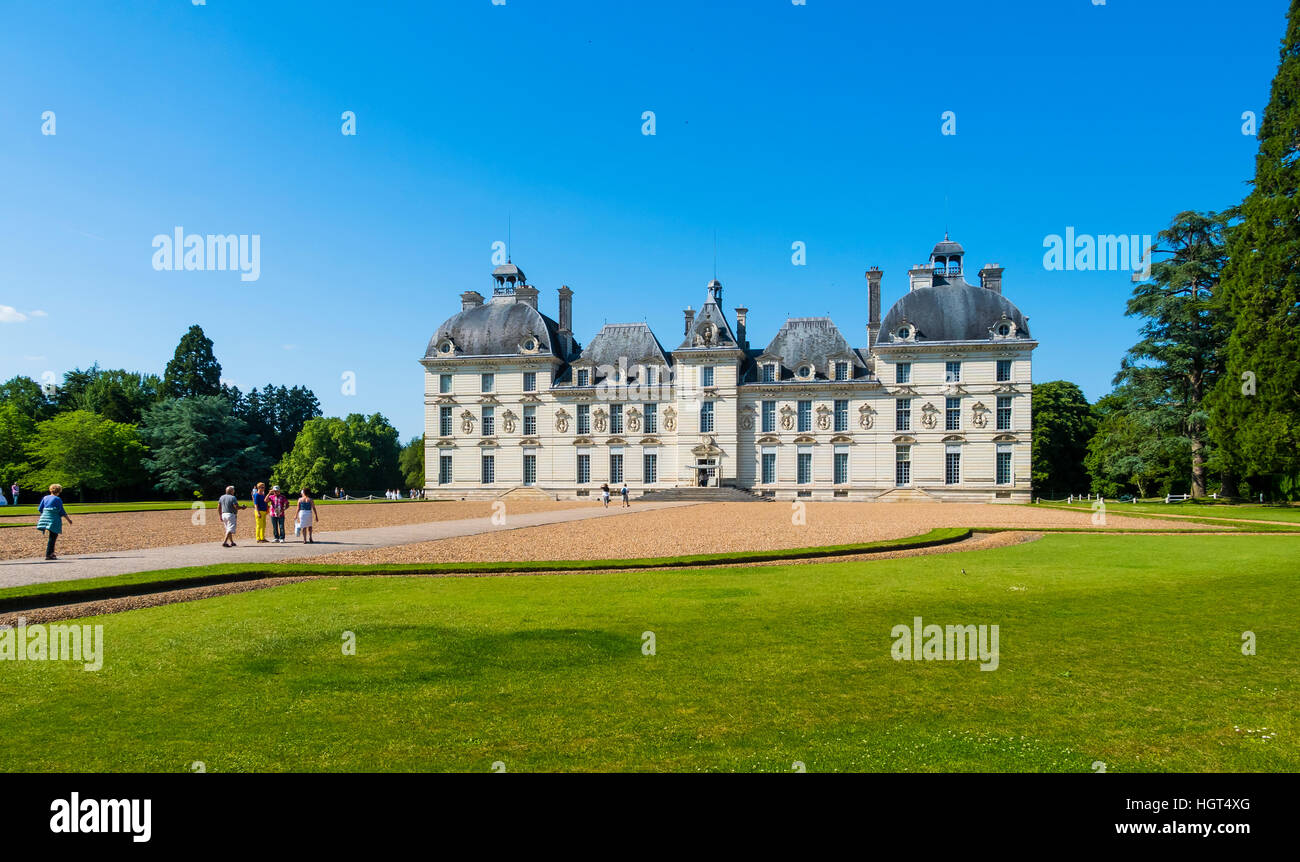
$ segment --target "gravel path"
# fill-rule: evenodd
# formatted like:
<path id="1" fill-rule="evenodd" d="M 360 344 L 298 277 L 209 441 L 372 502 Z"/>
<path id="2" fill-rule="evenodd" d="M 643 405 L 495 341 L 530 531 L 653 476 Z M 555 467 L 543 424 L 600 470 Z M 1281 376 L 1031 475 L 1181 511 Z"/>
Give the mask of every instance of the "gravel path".
<path id="1" fill-rule="evenodd" d="M 804 511 L 804 524 L 793 524 L 793 507 L 778 503 L 713 503 L 635 514 L 585 522 L 554 524 L 483 537 L 459 538 L 316 557 L 312 562 L 350 564 L 627 558 L 834 545 L 906 537 L 940 527 L 999 527 L 1030 530 L 1043 527 L 1080 527 L 1102 531 L 1115 528 L 1165 531 L 1183 526 L 1174 522 L 1109 515 L 1107 528 L 1092 528 L 1091 513 L 1021 506 L 954 503 L 883 503 L 807 502 Z"/>
<path id="2" fill-rule="evenodd" d="M 221 542 L 222 530 L 220 519 L 215 510 L 203 510 L 205 523 L 195 525 L 192 520 L 197 511 L 187 510 L 73 515 L 73 524 L 66 524 L 57 546 L 58 555 L 98 554 L 103 552 Z M 366 503 L 322 504 L 320 512 L 322 524 L 316 528 L 317 537 L 323 539 L 338 531 L 486 517 L 492 514 L 492 501 Z M 6 518 L 0 515 L 0 523 L 28 523 L 32 526 L 0 529 L 0 560 L 28 559 L 44 555 L 45 537 L 34 529 L 35 517 Z M 506 502 L 510 513 L 544 512 L 598 506 L 598 503 L 521 500 Z M 237 542 L 254 542 L 254 519 L 251 508 L 239 512 Z M 286 519 L 286 532 L 291 537 L 295 509 L 291 508 Z"/>
<path id="3" fill-rule="evenodd" d="M 113 551 L 80 556 L 71 555 L 49 562 L 39 559 L 0 561 L 0 587 L 108 576 L 126 573 L 222 563 L 276 563 L 291 559 L 307 561 L 336 552 L 341 548 L 372 550 L 384 546 L 418 543 L 451 537 L 481 536 L 473 540 L 488 546 L 493 543 L 492 538 L 479 535 L 545 524 L 586 519 L 612 518 L 621 514 L 618 508 L 587 504 L 578 508 L 533 510 L 537 504 L 530 500 L 529 504 L 509 503 L 504 511 L 504 522 L 495 522 L 493 517 L 450 519 L 413 524 L 321 533 L 315 544 L 306 544 L 291 540 L 284 544 L 257 544 L 244 539 L 235 548 L 223 548 L 216 537 L 205 543 Z M 640 510 L 648 514 L 660 509 L 693 505 L 679 502 L 642 503 Z"/>

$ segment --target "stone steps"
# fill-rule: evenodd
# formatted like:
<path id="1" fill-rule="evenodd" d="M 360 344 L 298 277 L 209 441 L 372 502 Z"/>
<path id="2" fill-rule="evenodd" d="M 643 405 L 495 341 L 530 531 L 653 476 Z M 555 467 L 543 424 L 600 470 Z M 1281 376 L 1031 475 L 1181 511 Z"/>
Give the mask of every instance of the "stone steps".
<path id="1" fill-rule="evenodd" d="M 692 501 L 707 502 L 764 502 L 764 499 L 744 490 L 732 487 L 693 487 L 687 486 L 647 492 L 637 499 L 648 502 Z"/>

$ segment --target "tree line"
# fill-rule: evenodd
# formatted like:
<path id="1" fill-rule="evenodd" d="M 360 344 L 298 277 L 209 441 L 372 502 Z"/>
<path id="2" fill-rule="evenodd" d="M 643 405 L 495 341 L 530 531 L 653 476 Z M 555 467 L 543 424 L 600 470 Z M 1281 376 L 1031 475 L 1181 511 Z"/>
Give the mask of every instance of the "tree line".
<path id="1" fill-rule="evenodd" d="M 162 494 L 174 498 L 209 497 L 232 485 L 242 489 L 264 480 L 294 490 L 307 486 L 318 493 L 342 486 L 357 496 L 388 489 L 423 487 L 423 438 L 400 445 L 397 431 L 382 414 L 323 417 L 317 396 L 307 387 L 268 384 L 245 393 L 223 382 L 211 339 L 195 324 L 183 336 L 161 375 L 122 369 L 80 368 L 65 373 L 61 385 L 44 385 L 20 375 L 0 384 L 0 482 L 38 491 L 57 482 L 84 500 L 144 499 Z"/>
<path id="2" fill-rule="evenodd" d="M 1033 482 L 1039 495 L 1078 493 L 1082 487 L 1107 496 L 1157 496 L 1170 493 L 1292 500 L 1300 498 L 1300 223 L 1295 205 L 1300 178 L 1300 0 L 1293 0 L 1270 98 L 1258 130 L 1259 144 L 1251 190 L 1242 203 L 1222 212 L 1180 212 L 1158 236 L 1154 260 L 1134 288 L 1125 313 L 1141 321 L 1140 340 L 1128 350 L 1113 381 L 1114 390 L 1090 406 L 1075 384 L 1059 380 L 1034 386 Z"/>

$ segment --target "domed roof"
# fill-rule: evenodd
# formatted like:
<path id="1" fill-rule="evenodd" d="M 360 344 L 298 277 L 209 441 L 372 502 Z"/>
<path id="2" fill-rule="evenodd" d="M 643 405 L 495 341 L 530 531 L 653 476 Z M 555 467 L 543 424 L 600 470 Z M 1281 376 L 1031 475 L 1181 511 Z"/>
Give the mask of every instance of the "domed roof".
<path id="1" fill-rule="evenodd" d="M 515 301 L 513 297 L 503 297 L 460 312 L 443 323 L 430 341 L 426 353 L 426 359 L 459 356 L 487 356 L 517 354 L 550 354 L 567 360 L 577 347 L 571 338 L 559 334 L 558 325 L 527 303 Z M 536 339 L 535 350 L 525 349 L 529 339 Z M 441 348 L 448 341 L 453 348 L 445 353 Z"/>
<path id="2" fill-rule="evenodd" d="M 1031 338 L 1027 320 L 1015 305 L 998 292 L 963 282 L 918 288 L 902 296 L 889 310 L 882 321 L 879 339 L 880 344 L 916 342 L 986 341 L 996 337 L 1022 339 Z M 1004 321 L 1010 324 L 1008 334 L 997 333 L 998 325 Z M 901 337 L 899 331 L 905 324 L 910 330 L 908 338 Z"/>

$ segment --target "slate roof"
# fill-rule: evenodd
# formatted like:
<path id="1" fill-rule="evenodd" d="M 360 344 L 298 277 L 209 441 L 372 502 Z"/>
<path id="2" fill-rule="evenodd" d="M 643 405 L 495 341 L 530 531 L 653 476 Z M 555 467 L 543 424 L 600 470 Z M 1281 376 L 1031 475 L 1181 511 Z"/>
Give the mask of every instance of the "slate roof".
<path id="1" fill-rule="evenodd" d="M 806 361 L 814 365 L 814 380 L 830 380 L 833 375 L 830 363 L 836 359 L 846 359 L 853 364 L 851 378 L 866 376 L 866 366 L 858 352 L 853 350 L 832 320 L 826 317 L 788 318 L 761 355 L 780 356 L 780 380 L 794 379 L 797 368 Z M 750 376 L 761 379 L 761 373 L 756 365 L 750 371 Z"/>
<path id="2" fill-rule="evenodd" d="M 696 315 L 691 329 L 677 349 L 704 349 L 735 348 L 739 346 L 734 333 L 717 303 L 711 300 L 707 300 Z M 708 344 L 697 343 L 697 336 L 701 335 L 706 324 L 712 327 L 712 337 Z"/>
<path id="3" fill-rule="evenodd" d="M 897 332 L 905 318 L 916 330 L 915 342 L 989 341 L 993 327 L 1005 316 L 1016 325 L 1016 339 L 1031 338 L 1027 321 L 1018 308 L 1001 294 L 960 280 L 933 287 L 918 288 L 902 296 L 889 310 L 882 321 L 879 339 L 880 344 L 900 343 Z"/>
<path id="4" fill-rule="evenodd" d="M 425 358 L 438 358 L 437 346 L 446 338 L 450 338 L 456 347 L 456 356 L 489 356 L 521 353 L 520 346 L 530 334 L 539 340 L 539 354 L 549 354 L 566 361 L 575 358 L 580 348 L 570 335 L 560 335 L 558 324 L 526 303 L 516 302 L 512 296 L 503 296 L 452 316 L 439 327 L 427 347 Z"/>
<path id="5" fill-rule="evenodd" d="M 643 323 L 605 324 L 581 354 L 580 359 L 601 366 L 620 367 L 620 360 L 629 370 L 646 360 L 662 367 L 670 364 L 670 359 L 648 325 Z"/>

